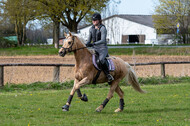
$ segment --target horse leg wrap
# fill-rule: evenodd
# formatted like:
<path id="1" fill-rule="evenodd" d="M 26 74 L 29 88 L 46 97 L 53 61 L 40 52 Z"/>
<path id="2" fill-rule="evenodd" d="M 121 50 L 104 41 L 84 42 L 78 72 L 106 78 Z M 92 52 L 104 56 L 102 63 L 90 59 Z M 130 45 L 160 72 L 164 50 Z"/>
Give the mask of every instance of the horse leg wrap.
<path id="1" fill-rule="evenodd" d="M 83 101 L 87 102 L 88 100 L 87 96 L 85 95 L 87 94 L 83 94 L 83 96 L 80 90 L 81 89 L 78 89 L 77 92 L 78 97 Z"/>
<path id="2" fill-rule="evenodd" d="M 71 103 L 73 96 L 74 95 L 70 95 L 67 101 L 68 104 L 64 105 L 62 108 L 63 111 L 69 111 L 69 107 Z"/>
<path id="3" fill-rule="evenodd" d="M 109 101 L 109 99 L 107 97 L 101 105 L 103 105 L 103 109 Z"/>
<path id="4" fill-rule="evenodd" d="M 124 108 L 124 99 L 120 99 L 120 109 L 123 110 Z"/>
<path id="5" fill-rule="evenodd" d="M 70 95 L 67 101 L 68 104 L 69 102 L 69 106 L 72 100 L 73 96 L 73 95 Z"/>
<path id="6" fill-rule="evenodd" d="M 82 97 L 82 93 L 81 93 L 80 89 L 77 89 L 77 94 L 80 99 Z"/>
<path id="7" fill-rule="evenodd" d="M 83 101 L 87 102 L 88 100 L 88 99 L 85 93 L 84 93 L 81 99 Z"/>
<path id="8" fill-rule="evenodd" d="M 63 111 L 69 111 L 69 105 L 64 105 L 62 108 Z"/>

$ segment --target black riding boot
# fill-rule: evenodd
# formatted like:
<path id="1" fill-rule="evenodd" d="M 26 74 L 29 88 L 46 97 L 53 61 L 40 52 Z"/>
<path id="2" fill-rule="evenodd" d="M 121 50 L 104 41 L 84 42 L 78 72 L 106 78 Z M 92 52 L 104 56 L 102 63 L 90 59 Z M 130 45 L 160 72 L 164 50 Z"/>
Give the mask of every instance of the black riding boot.
<path id="1" fill-rule="evenodd" d="M 110 74 L 109 70 L 108 66 L 109 67 L 107 63 L 106 64 L 107 60 L 103 65 L 102 63 L 102 69 L 108 79 L 108 83 L 109 83 L 114 80 L 113 76 Z"/>

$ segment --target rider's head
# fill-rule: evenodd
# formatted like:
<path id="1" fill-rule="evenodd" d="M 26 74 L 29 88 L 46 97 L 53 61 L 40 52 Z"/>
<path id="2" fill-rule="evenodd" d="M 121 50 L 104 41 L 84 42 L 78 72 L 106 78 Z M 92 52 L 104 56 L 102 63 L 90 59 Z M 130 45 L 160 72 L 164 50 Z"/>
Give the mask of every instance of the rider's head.
<path id="1" fill-rule="evenodd" d="M 94 13 L 92 16 L 92 21 L 93 25 L 97 26 L 101 24 L 102 22 L 101 15 L 98 13 Z"/>

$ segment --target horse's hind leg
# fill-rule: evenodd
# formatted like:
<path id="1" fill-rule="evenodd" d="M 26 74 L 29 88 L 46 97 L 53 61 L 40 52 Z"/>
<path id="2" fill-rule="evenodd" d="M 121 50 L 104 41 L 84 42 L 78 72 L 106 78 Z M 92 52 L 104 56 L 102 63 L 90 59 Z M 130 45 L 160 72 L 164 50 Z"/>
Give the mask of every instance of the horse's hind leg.
<path id="1" fill-rule="evenodd" d="M 115 90 L 118 85 L 118 83 L 121 81 L 119 80 L 114 80 L 111 85 L 110 90 L 108 94 L 106 99 L 104 101 L 96 110 L 97 112 L 101 112 L 106 105 L 113 96 L 113 94 Z"/>
<path id="2" fill-rule="evenodd" d="M 116 88 L 115 92 L 119 95 L 120 99 L 120 107 L 119 108 L 114 111 L 116 112 L 122 112 L 124 108 L 124 101 L 123 96 L 124 98 L 124 93 L 119 86 L 119 84 Z"/>

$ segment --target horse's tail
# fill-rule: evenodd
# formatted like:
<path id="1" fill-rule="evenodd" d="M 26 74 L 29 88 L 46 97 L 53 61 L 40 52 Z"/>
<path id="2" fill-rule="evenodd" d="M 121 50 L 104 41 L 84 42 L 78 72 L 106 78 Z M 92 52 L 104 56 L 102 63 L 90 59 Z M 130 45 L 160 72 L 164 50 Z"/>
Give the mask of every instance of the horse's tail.
<path id="1" fill-rule="evenodd" d="M 136 75 L 134 71 L 130 65 L 126 62 L 125 62 L 128 72 L 126 76 L 126 78 L 128 81 L 132 86 L 135 90 L 141 93 L 146 93 L 146 91 L 144 91 L 140 88 L 140 84 L 139 83 Z"/>

